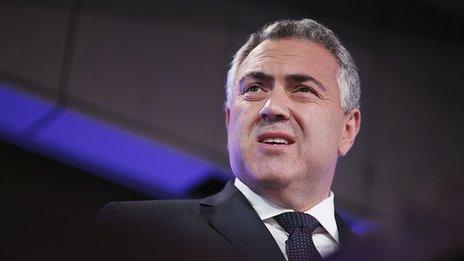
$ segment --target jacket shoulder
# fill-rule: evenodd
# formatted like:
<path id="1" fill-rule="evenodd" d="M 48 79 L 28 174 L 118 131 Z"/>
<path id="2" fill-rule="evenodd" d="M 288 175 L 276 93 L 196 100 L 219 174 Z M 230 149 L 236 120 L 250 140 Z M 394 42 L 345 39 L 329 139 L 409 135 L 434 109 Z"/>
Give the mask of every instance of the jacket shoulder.
<path id="1" fill-rule="evenodd" d="M 138 223 L 146 223 L 147 221 L 162 220 L 182 216 L 196 217 L 198 210 L 198 205 L 201 200 L 145 200 L 143 201 L 130 201 L 112 202 L 105 204 L 98 213 L 96 218 L 97 222 L 106 222 L 129 223 L 137 224 Z"/>
<path id="2" fill-rule="evenodd" d="M 228 259 L 235 260 L 240 259 L 237 249 L 212 227 L 200 209 L 200 204 L 204 200 L 157 200 L 114 202 L 107 203 L 97 215 L 97 222 L 101 224 L 104 229 L 106 239 L 111 238 L 110 242 L 103 242 L 112 249 L 122 244 L 126 250 L 122 252 L 136 252 L 145 257 L 157 260 L 182 260 L 187 259 L 192 260 L 208 260 Z M 164 251 L 168 248 L 172 251 Z"/>

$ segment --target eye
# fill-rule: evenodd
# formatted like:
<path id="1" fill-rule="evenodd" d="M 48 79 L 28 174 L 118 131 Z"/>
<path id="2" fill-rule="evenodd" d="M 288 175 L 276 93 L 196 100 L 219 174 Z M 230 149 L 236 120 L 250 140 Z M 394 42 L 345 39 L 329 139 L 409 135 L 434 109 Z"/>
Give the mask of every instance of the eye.
<path id="1" fill-rule="evenodd" d="M 303 86 L 297 86 L 299 87 L 295 88 L 294 92 L 297 93 L 309 93 L 313 94 L 317 96 L 319 96 L 317 92 L 312 88 L 307 86 L 301 85 Z"/>
<path id="2" fill-rule="evenodd" d="M 247 87 L 244 92 L 246 93 L 249 92 L 257 92 L 262 88 L 258 85 L 251 85 Z"/>
<path id="3" fill-rule="evenodd" d="M 257 101 L 261 100 L 266 97 L 267 92 L 266 88 L 263 84 L 259 83 L 250 83 L 246 85 L 243 85 L 241 91 L 240 89 L 240 93 L 245 101 Z"/>
<path id="4" fill-rule="evenodd" d="M 303 86 L 298 88 L 297 87 L 296 92 L 303 92 L 305 93 L 312 92 L 312 91 L 309 87 Z"/>

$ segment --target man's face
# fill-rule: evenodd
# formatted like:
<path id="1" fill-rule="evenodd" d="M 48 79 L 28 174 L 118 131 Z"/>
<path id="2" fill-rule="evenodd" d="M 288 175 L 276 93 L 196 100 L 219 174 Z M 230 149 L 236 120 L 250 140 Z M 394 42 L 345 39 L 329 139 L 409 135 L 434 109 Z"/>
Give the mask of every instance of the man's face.
<path id="1" fill-rule="evenodd" d="M 228 146 L 230 162 L 234 174 L 251 187 L 282 187 L 298 184 L 313 183 L 330 187 L 338 156 L 346 154 L 351 146 L 357 131 L 349 130 L 353 123 L 353 113 L 345 114 L 340 105 L 340 97 L 337 81 L 338 64 L 330 52 L 320 45 L 306 40 L 290 39 L 264 41 L 251 52 L 239 67 L 233 89 L 229 108 L 226 109 L 226 121 L 228 136 Z M 359 129 L 359 111 L 355 110 L 358 118 L 357 127 Z"/>

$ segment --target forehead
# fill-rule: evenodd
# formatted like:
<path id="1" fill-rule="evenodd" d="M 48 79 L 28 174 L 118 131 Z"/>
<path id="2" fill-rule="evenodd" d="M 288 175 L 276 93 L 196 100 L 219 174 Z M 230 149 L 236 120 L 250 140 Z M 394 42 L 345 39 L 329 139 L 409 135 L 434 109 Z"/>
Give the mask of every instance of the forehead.
<path id="1" fill-rule="evenodd" d="M 268 40 L 264 41 L 254 48 L 245 59 L 240 66 L 237 74 L 239 79 L 244 74 L 250 71 L 262 71 L 271 74 L 275 77 L 284 76 L 290 74 L 308 74 L 328 84 L 336 79 L 338 68 L 338 64 L 332 54 L 325 48 L 321 45 L 307 40 L 295 39 L 281 39 L 279 40 Z"/>

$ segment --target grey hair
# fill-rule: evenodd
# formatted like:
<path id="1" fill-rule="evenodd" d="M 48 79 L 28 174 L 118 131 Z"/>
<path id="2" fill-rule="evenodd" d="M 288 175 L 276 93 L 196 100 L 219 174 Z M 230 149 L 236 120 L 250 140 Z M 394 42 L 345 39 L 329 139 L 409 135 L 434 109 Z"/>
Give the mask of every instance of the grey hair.
<path id="1" fill-rule="evenodd" d="M 234 56 L 227 75 L 226 92 L 226 101 L 225 106 L 229 108 L 233 87 L 236 79 L 236 74 L 240 65 L 254 48 L 266 40 L 275 40 L 287 38 L 294 38 L 307 40 L 321 45 L 331 52 L 340 67 L 337 76 L 337 82 L 340 94 L 341 108 L 348 113 L 351 109 L 360 108 L 360 97 L 361 93 L 360 86 L 360 82 L 357 68 L 351 55 L 332 31 L 323 25 L 311 19 L 303 19 L 301 20 L 287 20 L 277 21 L 270 24 L 266 25 L 258 31 L 250 35 L 247 41 L 237 52 Z"/>

